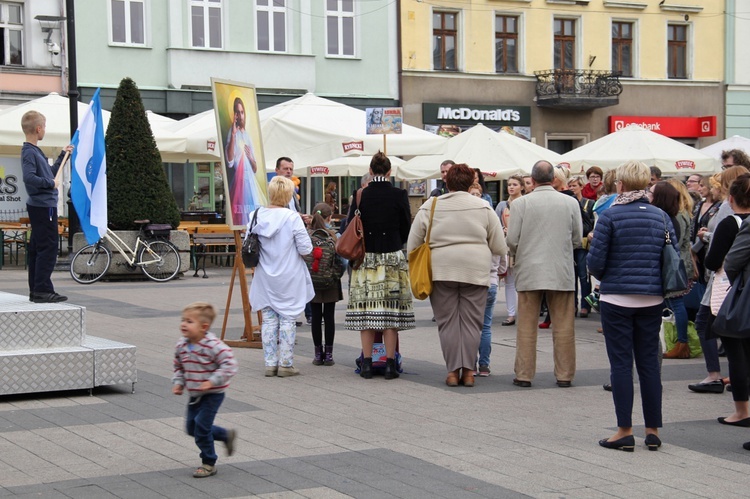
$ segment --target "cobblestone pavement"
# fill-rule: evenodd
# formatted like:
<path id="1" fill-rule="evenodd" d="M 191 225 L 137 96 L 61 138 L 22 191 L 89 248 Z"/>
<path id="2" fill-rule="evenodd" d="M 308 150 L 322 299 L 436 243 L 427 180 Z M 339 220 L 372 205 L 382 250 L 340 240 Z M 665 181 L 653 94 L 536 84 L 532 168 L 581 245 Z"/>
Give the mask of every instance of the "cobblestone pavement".
<path id="1" fill-rule="evenodd" d="M 732 413 L 732 394 L 712 395 L 690 393 L 686 386 L 705 377 L 703 358 L 664 361 L 664 446 L 657 452 L 646 451 L 638 395 L 635 400 L 636 452 L 628 453 L 603 449 L 596 442 L 613 434 L 615 419 L 611 395 L 601 389 L 608 378 L 608 365 L 596 314 L 576 321 L 578 370 L 572 389 L 557 388 L 553 374 L 551 330 L 539 330 L 538 373 L 530 390 L 512 386 L 515 328 L 499 326 L 505 317 L 504 294 L 500 288 L 493 329 L 492 376 L 477 379 L 475 388 L 445 386 L 445 369 L 429 302 L 414 302 L 418 329 L 400 334 L 405 374 L 397 380 L 362 379 L 353 372 L 359 349 L 359 334 L 343 330 L 344 302 L 337 307 L 336 366 L 312 366 L 312 344 L 309 326 L 298 328 L 295 364 L 303 374 L 290 378 L 264 378 L 262 350 L 234 349 L 241 365 L 216 422 L 238 430 L 237 452 L 230 458 L 220 453 L 218 475 L 201 481 L 190 476 L 199 463 L 197 447 L 183 431 L 184 398 L 170 393 L 171 359 L 182 307 L 193 300 L 212 301 L 221 312 L 213 330 L 220 333 L 232 269 L 210 267 L 208 280 L 188 276 L 172 282 L 106 282 L 85 286 L 77 284 L 63 271 L 53 275 L 57 291 L 86 308 L 89 334 L 137 345 L 139 374 L 134 395 L 128 386 L 99 388 L 92 392 L 66 392 L 0 397 L 0 497 L 218 497 L 406 497 L 518 497 L 748 497 L 750 454 L 740 446 L 750 438 L 750 430 L 717 424 L 716 417 Z M 5 267 L 0 273 L 3 291 L 27 295 L 25 270 Z M 234 289 L 226 338 L 238 338 L 243 325 L 238 287 Z"/>

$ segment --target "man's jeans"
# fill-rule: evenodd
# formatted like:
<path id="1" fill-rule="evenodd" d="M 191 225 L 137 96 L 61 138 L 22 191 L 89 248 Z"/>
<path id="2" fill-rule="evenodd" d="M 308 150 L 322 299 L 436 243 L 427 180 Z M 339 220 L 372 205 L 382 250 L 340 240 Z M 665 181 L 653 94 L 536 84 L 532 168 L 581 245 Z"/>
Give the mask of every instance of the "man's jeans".
<path id="1" fill-rule="evenodd" d="M 489 366 L 490 362 L 491 346 L 491 337 L 492 333 L 491 328 L 492 324 L 494 307 L 496 301 L 498 285 L 491 285 L 488 290 L 485 310 L 484 315 L 484 320 L 481 335 L 479 350 L 479 366 Z"/>
<path id="2" fill-rule="evenodd" d="M 186 427 L 187 434 L 194 437 L 195 441 L 201 452 L 200 457 L 203 464 L 214 466 L 217 460 L 214 444 L 215 440 L 227 442 L 227 429 L 213 424 L 216 415 L 225 397 L 225 393 L 210 393 L 197 397 L 191 397 L 187 408 Z"/>

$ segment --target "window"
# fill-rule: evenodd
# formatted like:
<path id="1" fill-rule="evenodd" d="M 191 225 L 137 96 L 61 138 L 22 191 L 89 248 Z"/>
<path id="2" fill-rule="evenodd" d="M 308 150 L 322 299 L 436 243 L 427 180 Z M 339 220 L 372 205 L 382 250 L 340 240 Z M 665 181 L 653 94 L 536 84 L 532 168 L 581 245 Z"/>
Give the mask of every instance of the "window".
<path id="1" fill-rule="evenodd" d="M 518 17 L 501 15 L 495 15 L 495 71 L 498 73 L 518 73 Z"/>
<path id="2" fill-rule="evenodd" d="M 668 78 L 687 78 L 687 25 L 674 25 L 670 24 L 668 27 Z"/>
<path id="3" fill-rule="evenodd" d="M 10 65 L 19 66 L 23 65 L 23 19 L 22 4 L 18 3 L 0 2 L 0 66 L 8 66 Z"/>
<path id="4" fill-rule="evenodd" d="M 327 54 L 331 56 L 354 56 L 354 4 L 353 0 L 326 0 L 327 9 L 326 13 L 327 33 Z"/>
<path id="5" fill-rule="evenodd" d="M 627 22 L 612 22 L 612 72 L 619 72 L 623 76 L 633 76 L 632 60 L 633 23 Z"/>
<path id="6" fill-rule="evenodd" d="M 456 52 L 457 32 L 457 14 L 448 12 L 433 12 L 433 68 L 437 70 L 457 70 Z"/>
<path id="7" fill-rule="evenodd" d="M 145 11 L 144 0 L 111 0 L 111 41 L 114 43 L 141 45 L 145 44 Z"/>
<path id="8" fill-rule="evenodd" d="M 576 39 L 575 35 L 576 21 L 571 19 L 556 19 L 554 21 L 554 69 L 570 70 L 575 69 L 576 59 L 575 61 Z"/>
<path id="9" fill-rule="evenodd" d="M 192 46 L 199 48 L 222 48 L 222 0 L 191 0 L 191 17 L 192 39 Z"/>
<path id="10" fill-rule="evenodd" d="M 257 49 L 262 51 L 281 52 L 286 52 L 286 0 L 256 0 L 257 30 Z"/>

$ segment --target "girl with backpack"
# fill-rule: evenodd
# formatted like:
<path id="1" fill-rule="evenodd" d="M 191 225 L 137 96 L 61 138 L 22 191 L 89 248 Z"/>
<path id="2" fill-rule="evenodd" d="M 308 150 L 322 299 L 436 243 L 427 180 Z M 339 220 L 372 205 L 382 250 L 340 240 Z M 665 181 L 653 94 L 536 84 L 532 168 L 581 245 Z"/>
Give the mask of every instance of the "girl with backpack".
<path id="1" fill-rule="evenodd" d="M 315 295 L 311 302 L 312 312 L 312 335 L 315 351 L 313 364 L 331 366 L 335 364 L 332 356 L 335 332 L 335 304 L 343 298 L 340 276 L 340 271 L 336 270 L 334 274 L 335 278 L 331 284 L 324 288 L 320 288 L 313 279 Z M 322 233 L 327 233 L 335 245 L 337 234 L 331 227 L 332 210 L 330 205 L 326 203 L 317 203 L 313 209 L 313 217 L 309 230 L 314 247 L 316 238 L 325 237 Z M 325 326 L 325 343 L 323 343 L 323 321 Z M 338 255 L 333 250 L 333 258 L 338 259 Z M 324 253 L 323 258 L 327 257 Z"/>

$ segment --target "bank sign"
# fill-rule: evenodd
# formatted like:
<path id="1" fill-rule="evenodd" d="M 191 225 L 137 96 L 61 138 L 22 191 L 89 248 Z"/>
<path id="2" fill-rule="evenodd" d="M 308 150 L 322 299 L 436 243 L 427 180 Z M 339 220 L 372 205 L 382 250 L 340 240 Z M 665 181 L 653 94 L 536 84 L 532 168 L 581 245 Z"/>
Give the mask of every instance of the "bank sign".
<path id="1" fill-rule="evenodd" d="M 675 138 L 691 138 L 711 136 L 716 136 L 717 124 L 717 120 L 716 116 L 695 117 L 675 117 L 641 116 L 609 116 L 609 132 L 611 133 L 619 130 L 630 124 L 636 124 L 646 129 L 665 136 Z"/>
<path id="2" fill-rule="evenodd" d="M 531 112 L 529 106 L 499 106 L 468 104 L 447 104 L 423 103 L 423 124 L 442 124 L 473 125 L 480 123 L 489 126 L 531 126 Z"/>

